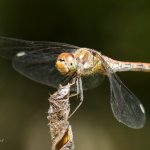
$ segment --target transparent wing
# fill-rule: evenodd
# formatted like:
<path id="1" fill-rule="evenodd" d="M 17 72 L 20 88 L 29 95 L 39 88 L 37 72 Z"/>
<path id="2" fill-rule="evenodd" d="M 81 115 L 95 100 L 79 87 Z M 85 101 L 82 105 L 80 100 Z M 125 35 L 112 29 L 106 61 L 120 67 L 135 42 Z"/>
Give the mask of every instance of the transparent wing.
<path id="1" fill-rule="evenodd" d="M 31 41 L 16 39 L 14 38 L 0 37 L 0 57 L 3 57 L 8 59 L 12 59 L 18 52 L 22 52 L 22 51 L 24 52 L 39 51 L 37 50 L 42 51 L 44 49 L 54 50 L 55 49 L 61 49 L 61 52 L 68 49 L 75 49 L 79 48 L 79 47 L 72 45 L 63 43 L 55 42 L 39 41 Z"/>
<path id="2" fill-rule="evenodd" d="M 116 74 L 109 74 L 110 85 L 111 89 L 111 107 L 114 115 L 116 119 L 120 122 L 121 122 L 129 127 L 138 129 L 143 127 L 145 122 L 145 113 L 144 108 L 142 104 L 134 94 L 123 84 Z"/>
<path id="3" fill-rule="evenodd" d="M 13 58 L 13 67 L 20 73 L 34 81 L 50 86 L 54 87 L 58 87 L 59 84 L 63 83 L 66 77 L 60 74 L 56 67 L 55 66 L 56 60 L 58 56 L 62 51 L 63 53 L 62 49 L 58 49 L 57 47 L 57 50 L 51 49 L 42 49 L 37 51 L 27 52 L 22 56 L 17 56 Z M 67 49 L 68 52 L 73 52 L 73 49 Z"/>
<path id="4" fill-rule="evenodd" d="M 91 75 L 85 76 L 82 77 L 83 89 L 86 90 L 98 87 L 102 82 L 104 80 L 104 76 L 103 75 L 99 73 L 96 73 Z"/>
<path id="5" fill-rule="evenodd" d="M 87 90 L 92 89 L 97 87 L 103 82 L 104 78 L 104 76 L 99 73 L 97 73 L 90 75 L 86 76 L 82 76 L 81 78 L 82 82 L 82 86 L 83 90 Z M 77 89 L 76 85 L 75 85 L 71 87 L 71 91 L 77 91 Z M 68 77 L 67 79 L 69 79 Z"/>
<path id="6" fill-rule="evenodd" d="M 73 52 L 79 47 L 63 43 L 54 42 L 38 41 L 29 41 L 17 39 L 12 38 L 0 37 L 0 57 L 4 57 L 4 58 L 12 60 L 13 66 L 15 70 L 27 77 L 37 82 L 50 86 L 56 87 L 67 77 L 62 76 L 57 70 L 55 67 L 55 63 L 57 58 L 60 53 L 67 52 Z"/>
<path id="7" fill-rule="evenodd" d="M 109 66 L 102 56 L 101 55 L 102 62 L 105 69 L 110 82 L 111 98 L 111 105 L 112 111 L 116 119 L 120 122 L 126 125 L 131 128 L 135 128 L 136 129 L 141 128 L 144 126 L 146 118 L 145 116 L 145 112 L 144 108 L 142 104 L 136 96 L 125 86 L 119 78 L 113 71 Z"/>

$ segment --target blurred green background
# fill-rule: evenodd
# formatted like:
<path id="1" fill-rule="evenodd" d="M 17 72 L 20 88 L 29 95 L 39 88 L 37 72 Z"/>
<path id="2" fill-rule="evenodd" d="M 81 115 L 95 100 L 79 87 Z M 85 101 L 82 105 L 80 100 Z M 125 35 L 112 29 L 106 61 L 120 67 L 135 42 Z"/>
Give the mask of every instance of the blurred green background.
<path id="1" fill-rule="evenodd" d="M 99 50 L 106 55 L 116 59 L 131 61 L 141 61 L 150 62 L 150 1 L 146 0 L 127 1 L 119 0 L 63 0 L 59 1 L 45 0 L 0 0 L 0 36 L 14 37 L 29 40 L 41 40 L 63 42 L 80 46 L 92 48 Z M 110 106 L 110 98 L 109 83 L 107 79 L 97 88 L 84 92 L 84 102 L 82 106 L 70 120 L 74 133 L 75 149 L 80 150 L 150 150 L 150 97 L 149 93 L 150 85 L 150 74 L 139 72 L 127 72 L 118 74 L 121 79 L 127 86 L 142 102 L 146 110 L 147 120 L 143 129 L 139 130 L 133 130 L 123 125 L 116 121 L 112 114 Z M 0 143 L 0 150 L 49 150 L 51 141 L 48 128 L 47 111 L 49 107 L 48 98 L 48 93 L 53 93 L 54 89 L 48 87 L 34 82 L 22 76 L 13 70 L 10 62 L 0 59 L 0 140 L 5 140 Z"/>

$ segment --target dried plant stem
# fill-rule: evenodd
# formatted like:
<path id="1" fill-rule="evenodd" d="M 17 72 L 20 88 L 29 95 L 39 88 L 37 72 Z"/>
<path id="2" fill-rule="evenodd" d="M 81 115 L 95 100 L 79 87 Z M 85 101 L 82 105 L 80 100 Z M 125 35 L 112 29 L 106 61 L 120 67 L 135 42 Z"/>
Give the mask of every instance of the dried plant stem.
<path id="1" fill-rule="evenodd" d="M 73 141 L 73 136 L 71 127 L 68 120 L 70 109 L 69 97 L 70 91 L 70 86 L 69 84 L 65 86 L 60 86 L 56 92 L 52 95 L 49 96 L 50 107 L 48 111 L 48 116 L 49 124 L 50 132 L 52 140 L 52 150 L 71 150 L 74 148 Z"/>

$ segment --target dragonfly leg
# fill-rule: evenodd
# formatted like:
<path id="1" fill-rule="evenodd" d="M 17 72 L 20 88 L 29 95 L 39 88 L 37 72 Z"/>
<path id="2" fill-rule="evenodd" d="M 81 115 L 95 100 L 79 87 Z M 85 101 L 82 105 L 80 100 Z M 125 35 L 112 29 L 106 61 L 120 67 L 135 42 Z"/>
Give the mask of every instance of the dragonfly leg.
<path id="1" fill-rule="evenodd" d="M 76 85 L 77 89 L 77 93 L 73 94 L 76 95 L 74 96 L 79 95 L 79 98 L 80 102 L 79 103 L 73 111 L 69 116 L 69 118 L 75 113 L 82 104 L 83 102 L 83 93 L 82 80 L 80 76 L 78 79 L 77 77 Z"/>
<path id="2" fill-rule="evenodd" d="M 79 90 L 79 80 L 78 82 L 79 79 L 78 78 L 74 78 L 72 83 L 70 84 L 72 85 L 76 84 L 76 93 L 72 93 L 69 97 L 72 97 L 77 96 L 77 99 L 80 91 Z"/>
<path id="3" fill-rule="evenodd" d="M 79 93 L 73 93 L 69 95 L 70 98 L 73 97 L 77 96 L 78 98 Z"/>

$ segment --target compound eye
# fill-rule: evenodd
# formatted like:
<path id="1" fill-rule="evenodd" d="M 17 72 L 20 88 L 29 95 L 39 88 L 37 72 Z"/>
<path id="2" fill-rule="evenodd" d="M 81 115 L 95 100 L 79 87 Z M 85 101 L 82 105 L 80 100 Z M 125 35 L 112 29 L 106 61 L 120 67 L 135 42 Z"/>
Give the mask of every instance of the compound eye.
<path id="1" fill-rule="evenodd" d="M 68 59 L 70 56 L 70 54 L 68 53 L 61 53 L 58 57 L 55 65 L 57 69 L 61 74 L 65 75 L 69 72 L 69 68 L 67 64 L 69 63 L 68 60 Z"/>

